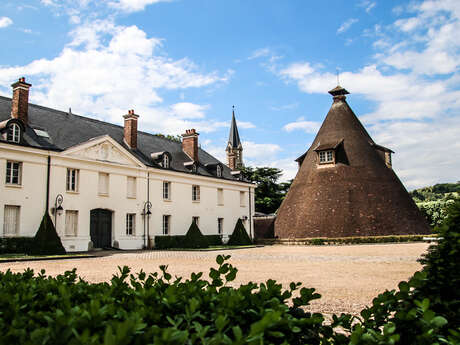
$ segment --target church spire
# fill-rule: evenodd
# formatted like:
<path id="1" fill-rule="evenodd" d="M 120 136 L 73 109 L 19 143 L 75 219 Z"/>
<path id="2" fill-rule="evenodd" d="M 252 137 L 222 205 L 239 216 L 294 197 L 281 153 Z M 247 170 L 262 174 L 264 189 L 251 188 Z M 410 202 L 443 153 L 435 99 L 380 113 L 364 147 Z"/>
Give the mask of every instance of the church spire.
<path id="1" fill-rule="evenodd" d="M 241 143 L 236 122 L 234 106 L 232 108 L 232 118 L 229 136 L 226 152 L 227 152 L 227 160 L 229 168 L 233 170 L 237 170 L 243 167 L 242 154 L 243 149 Z"/>

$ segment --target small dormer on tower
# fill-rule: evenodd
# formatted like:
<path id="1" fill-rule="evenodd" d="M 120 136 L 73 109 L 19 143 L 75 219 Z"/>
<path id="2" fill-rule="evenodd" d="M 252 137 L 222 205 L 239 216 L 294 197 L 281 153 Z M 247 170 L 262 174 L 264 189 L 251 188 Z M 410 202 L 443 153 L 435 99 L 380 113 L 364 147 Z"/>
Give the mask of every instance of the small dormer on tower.
<path id="1" fill-rule="evenodd" d="M 232 116 L 232 120 L 230 129 L 229 138 L 226 150 L 227 156 L 227 164 L 229 168 L 233 171 L 237 171 L 244 167 L 243 162 L 243 154 L 242 156 L 243 148 L 240 139 L 236 122 L 234 110 L 234 106 L 233 105 Z"/>

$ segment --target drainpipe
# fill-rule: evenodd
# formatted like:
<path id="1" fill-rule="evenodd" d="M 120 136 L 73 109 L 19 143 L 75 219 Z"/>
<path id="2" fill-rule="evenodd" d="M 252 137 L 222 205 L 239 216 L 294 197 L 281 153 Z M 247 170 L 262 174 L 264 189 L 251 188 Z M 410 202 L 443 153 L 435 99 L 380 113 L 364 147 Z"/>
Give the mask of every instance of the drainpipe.
<path id="1" fill-rule="evenodd" d="M 251 193 L 251 187 L 248 187 L 249 191 L 248 196 L 249 194 L 249 224 L 250 234 L 250 238 L 253 239 L 252 234 L 252 217 L 251 200 L 252 202 Z"/>
<path id="2" fill-rule="evenodd" d="M 49 201 L 50 183 L 50 166 L 51 159 L 50 155 L 48 155 L 47 160 L 47 176 L 46 195 L 46 205 L 45 212 L 48 213 L 49 207 Z"/>
<path id="3" fill-rule="evenodd" d="M 146 215 L 147 223 L 147 246 L 150 250 L 150 245 L 149 228 L 149 215 Z M 147 172 L 147 200 L 148 204 L 150 202 L 149 197 L 149 172 Z"/>

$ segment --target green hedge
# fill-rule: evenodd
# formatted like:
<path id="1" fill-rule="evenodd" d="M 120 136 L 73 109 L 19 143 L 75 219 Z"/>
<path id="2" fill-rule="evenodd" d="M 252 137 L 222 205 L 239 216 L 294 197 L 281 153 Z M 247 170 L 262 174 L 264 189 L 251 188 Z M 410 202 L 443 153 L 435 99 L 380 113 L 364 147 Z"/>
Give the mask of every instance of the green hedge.
<path id="1" fill-rule="evenodd" d="M 53 223 L 47 211 L 43 217 L 39 228 L 33 240 L 33 243 L 30 249 L 30 254 L 35 255 L 57 255 L 66 253 L 65 249 L 62 244 L 61 240 L 57 233 Z"/>
<path id="2" fill-rule="evenodd" d="M 243 224 L 241 219 L 238 219 L 233 232 L 231 235 L 227 244 L 232 246 L 241 245 L 248 245 L 252 244 L 252 241 L 247 232 Z"/>
<path id="3" fill-rule="evenodd" d="M 154 240 L 155 242 L 155 249 L 187 248 L 186 240 L 184 235 L 173 235 L 169 236 L 164 235 L 160 236 L 155 236 Z M 207 240 L 209 246 L 218 246 L 222 245 L 222 235 L 203 235 Z"/>
<path id="4" fill-rule="evenodd" d="M 203 235 L 195 221 L 192 221 L 192 223 L 189 228 L 184 238 L 184 248 L 207 248 L 209 245 L 208 240 Z"/>
<path id="5" fill-rule="evenodd" d="M 315 238 L 293 239 L 261 239 L 257 240 L 258 243 L 269 244 L 288 244 L 311 245 L 325 245 L 348 244 L 380 243 L 392 243 L 415 242 L 419 242 L 424 240 L 424 238 L 431 237 L 435 238 L 438 235 L 391 235 L 389 236 L 381 236 L 351 237 L 329 238 Z"/>
<path id="6" fill-rule="evenodd" d="M 33 237 L 4 237 L 0 239 L 0 254 L 28 254 L 33 243 L 34 239 Z"/>

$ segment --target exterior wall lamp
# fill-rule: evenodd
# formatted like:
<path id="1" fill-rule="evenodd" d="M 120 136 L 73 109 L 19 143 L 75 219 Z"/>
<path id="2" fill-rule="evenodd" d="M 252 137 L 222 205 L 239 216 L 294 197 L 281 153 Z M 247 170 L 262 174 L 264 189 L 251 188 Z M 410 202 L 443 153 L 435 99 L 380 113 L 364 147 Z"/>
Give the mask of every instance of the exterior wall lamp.
<path id="1" fill-rule="evenodd" d="M 146 201 L 144 204 L 143 210 L 141 214 L 143 216 L 144 220 L 144 248 L 150 248 L 151 246 L 149 232 L 149 218 L 152 213 L 151 211 L 152 205 L 151 201 Z M 146 228 L 146 224 L 147 226 L 147 231 Z"/>
<path id="2" fill-rule="evenodd" d="M 62 206 L 63 200 L 63 196 L 60 194 L 59 193 L 56 197 L 54 206 L 51 210 L 51 211 L 54 216 L 54 223 L 56 228 L 56 221 L 57 215 L 61 215 L 63 211 L 64 210 Z"/>

